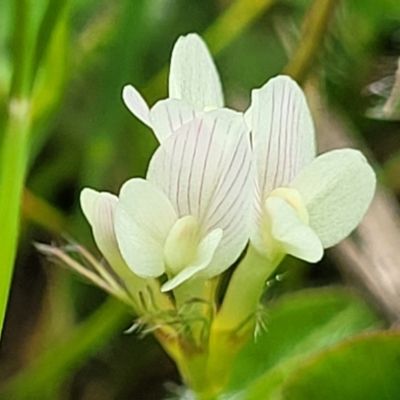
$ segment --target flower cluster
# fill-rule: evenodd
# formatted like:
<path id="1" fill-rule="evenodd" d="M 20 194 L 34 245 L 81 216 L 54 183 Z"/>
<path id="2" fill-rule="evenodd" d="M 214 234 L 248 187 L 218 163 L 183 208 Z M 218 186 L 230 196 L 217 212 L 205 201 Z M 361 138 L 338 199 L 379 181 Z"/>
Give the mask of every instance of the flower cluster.
<path id="1" fill-rule="evenodd" d="M 261 88 L 252 91 L 251 105 L 244 114 L 225 108 L 220 80 L 209 51 L 199 36 L 191 34 L 178 39 L 173 50 L 169 78 L 169 97 L 157 102 L 151 109 L 136 89 L 129 85 L 123 89 L 124 103 L 136 117 L 153 130 L 160 144 L 150 162 L 146 178 L 133 178 L 124 183 L 118 196 L 85 188 L 81 194 L 81 204 L 84 214 L 91 226 L 96 243 L 112 271 L 97 266 L 109 292 L 125 299 L 130 298 L 135 312 L 141 315 L 157 310 L 170 310 L 195 297 L 211 299 L 213 291 L 206 285 L 233 265 L 246 248 L 267 264 L 277 264 L 287 254 L 312 262 L 318 262 L 323 256 L 323 249 L 334 245 L 343 239 L 357 226 L 371 202 L 375 187 L 375 174 L 360 151 L 349 149 L 336 150 L 317 156 L 313 122 L 303 91 L 290 77 L 282 76 L 274 77 Z M 244 265 L 256 277 L 258 265 Z M 173 291 L 173 297 L 164 294 Z"/>
<path id="2" fill-rule="evenodd" d="M 262 88 L 253 90 L 250 108 L 242 113 L 225 108 L 220 80 L 209 51 L 201 38 L 194 34 L 179 38 L 173 50 L 169 78 L 169 97 L 157 102 L 151 109 L 136 89 L 128 84 L 123 90 L 123 99 L 130 111 L 153 131 L 160 144 L 151 159 L 146 178 L 132 178 L 124 183 L 118 195 L 86 188 L 81 192 L 81 208 L 92 229 L 95 241 L 106 262 L 98 262 L 81 246 L 74 246 L 86 262 L 84 266 L 59 249 L 44 245 L 39 246 L 40 250 L 59 259 L 129 306 L 138 317 L 134 327 L 143 326 L 152 331 L 175 361 L 189 387 L 198 392 L 205 388 L 216 393 L 223 387 L 229 372 L 226 365 L 255 331 L 259 301 L 266 280 L 287 254 L 314 263 L 322 258 L 324 249 L 334 245 L 346 237 L 360 222 L 373 198 L 376 176 L 361 152 L 351 149 L 334 150 L 321 155 L 316 154 L 314 126 L 305 96 L 299 86 L 288 76 L 278 76 L 267 82 Z M 221 275 L 241 257 L 224 293 L 216 292 Z"/>

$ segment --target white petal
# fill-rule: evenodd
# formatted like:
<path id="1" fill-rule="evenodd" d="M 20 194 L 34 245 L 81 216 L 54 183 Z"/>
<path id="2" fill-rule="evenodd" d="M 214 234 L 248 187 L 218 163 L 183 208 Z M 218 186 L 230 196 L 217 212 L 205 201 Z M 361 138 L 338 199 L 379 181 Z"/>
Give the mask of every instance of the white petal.
<path id="1" fill-rule="evenodd" d="M 265 202 L 267 210 L 271 219 L 271 233 L 273 238 L 279 242 L 286 254 L 289 254 L 309 262 L 317 262 L 323 257 L 323 247 L 321 242 L 315 232 L 299 218 L 296 212 L 284 199 L 275 196 L 271 196 Z"/>
<path id="2" fill-rule="evenodd" d="M 134 87 L 130 85 L 126 85 L 123 89 L 122 96 L 126 106 L 138 119 L 151 128 L 150 117 L 149 112 L 150 112 L 149 108 L 146 102 L 140 94 Z"/>
<path id="3" fill-rule="evenodd" d="M 244 113 L 244 115 L 245 121 L 247 125 L 250 130 L 251 131 L 253 127 L 252 125 L 253 123 L 253 111 L 251 105 Z M 252 94 L 253 96 L 253 91 Z"/>
<path id="4" fill-rule="evenodd" d="M 156 103 L 150 112 L 150 120 L 155 134 L 160 143 L 161 143 L 174 131 L 178 129 L 183 125 L 192 120 L 199 114 L 190 104 L 182 100 L 172 99 L 166 99 Z"/>
<path id="5" fill-rule="evenodd" d="M 320 238 L 325 248 L 335 245 L 349 235 L 357 226 L 366 212 L 372 200 L 375 191 L 376 179 L 374 172 L 367 162 L 365 158 L 359 151 L 350 149 L 342 149 L 328 152 L 316 158 L 308 167 L 304 169 L 290 185 L 298 190 L 301 194 L 309 214 L 309 224 Z"/>
<path id="6" fill-rule="evenodd" d="M 220 229 L 216 229 L 208 234 L 201 242 L 198 249 L 198 254 L 194 263 L 183 270 L 174 277 L 168 281 L 162 286 L 161 290 L 165 292 L 173 289 L 196 274 L 206 269 L 210 263 L 219 244 L 223 235 L 223 231 Z"/>
<path id="7" fill-rule="evenodd" d="M 100 193 L 100 192 L 90 188 L 85 188 L 81 191 L 80 198 L 80 204 L 83 212 L 90 225 L 92 225 L 94 208 L 94 204 Z"/>
<path id="8" fill-rule="evenodd" d="M 118 264 L 121 262 L 121 257 L 115 237 L 114 226 L 114 218 L 115 208 L 118 202 L 118 198 L 114 195 L 104 192 L 98 192 L 92 189 L 86 188 L 81 193 L 80 199 L 82 209 L 92 228 L 95 241 L 99 249 L 103 255 L 111 265 Z"/>
<path id="9" fill-rule="evenodd" d="M 205 108 L 219 108 L 223 107 L 223 98 L 222 89 L 218 73 L 212 58 L 206 45 L 198 35 L 194 34 L 179 37 L 175 45 L 172 54 L 169 81 L 169 98 L 182 99 L 193 105 L 196 109 L 202 110 Z"/>
<path id="10" fill-rule="evenodd" d="M 139 178 L 135 178 L 128 181 L 122 186 L 115 216 L 115 231 L 119 247 L 123 257 L 130 268 L 138 275 L 144 277 L 157 277 L 164 273 L 163 250 L 164 243 L 169 232 L 177 218 L 176 214 L 170 202 L 162 192 L 149 182 Z"/>
<path id="11" fill-rule="evenodd" d="M 313 122 L 304 94 L 298 85 L 290 78 L 286 76 L 279 76 L 270 80 L 261 89 L 253 90 L 251 108 L 247 112 L 247 118 L 251 117 L 251 122 L 258 182 L 261 194 L 261 201 L 265 200 L 268 195 L 274 188 L 287 186 L 302 168 L 315 158 L 315 143 Z"/>
<path id="12" fill-rule="evenodd" d="M 216 260 L 208 271 L 214 275 L 231 266 L 243 249 L 248 239 L 248 226 L 252 179 L 251 158 L 248 130 L 241 114 L 223 109 L 209 112 L 191 122 L 172 134 L 154 154 L 148 170 L 148 179 L 163 190 L 172 202 L 179 216 L 192 215 L 199 221 L 201 229 L 207 232 L 220 228 L 225 231 L 220 246 L 216 253 Z"/>

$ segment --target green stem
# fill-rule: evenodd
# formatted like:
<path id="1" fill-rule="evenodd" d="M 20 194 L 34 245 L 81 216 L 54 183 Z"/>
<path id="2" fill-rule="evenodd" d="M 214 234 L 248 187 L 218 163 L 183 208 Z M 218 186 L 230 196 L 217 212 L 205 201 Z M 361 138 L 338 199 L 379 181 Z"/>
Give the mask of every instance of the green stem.
<path id="1" fill-rule="evenodd" d="M 306 78 L 312 64 L 318 54 L 325 36 L 326 31 L 329 26 L 329 21 L 333 13 L 332 12 L 339 2 L 339 0 L 315 0 L 313 4 L 310 8 L 304 20 L 299 45 L 293 56 L 288 64 L 282 73 L 289 75 L 299 82 L 303 82 Z"/>
<path id="2" fill-rule="evenodd" d="M 192 389 L 196 392 L 197 399 L 206 400 L 216 399 L 226 386 L 229 380 L 231 371 L 229 367 L 244 344 L 252 338 L 256 321 L 256 313 L 259 306 L 260 298 L 264 290 L 266 281 L 279 264 L 283 257 L 280 253 L 275 255 L 271 261 L 262 256 L 250 245 L 245 257 L 236 269 L 231 279 L 221 307 L 211 326 L 211 330 L 209 338 L 207 357 L 199 369 L 191 368 Z"/>
<path id="3" fill-rule="evenodd" d="M 13 73 L 10 92 L 11 93 L 10 98 L 23 98 L 28 96 L 31 86 L 32 58 L 32 39 L 30 35 L 31 31 L 31 13 L 32 5 L 30 0 L 15 0 L 14 6 L 15 6 L 14 22 L 13 43 L 12 51 L 13 53 Z"/>
<path id="4" fill-rule="evenodd" d="M 42 61 L 51 42 L 53 32 L 54 32 L 61 15 L 66 6 L 67 6 L 68 0 L 49 0 L 46 11 L 40 25 L 37 37 L 34 54 L 32 75 L 36 75 L 38 69 Z"/>
<path id="5" fill-rule="evenodd" d="M 204 40 L 209 43 L 210 50 L 213 54 L 217 54 L 225 48 L 231 43 L 259 16 L 275 3 L 277 0 L 237 0 L 216 21 L 204 33 Z"/>
<path id="6" fill-rule="evenodd" d="M 250 245 L 244 258 L 234 272 L 224 297 L 222 305 L 213 323 L 213 328 L 217 330 L 221 330 L 233 332 L 246 322 L 257 310 L 261 296 L 264 290 L 266 281 L 280 263 L 283 257 L 282 255 L 278 255 L 271 260 L 269 260 L 261 255 Z"/>

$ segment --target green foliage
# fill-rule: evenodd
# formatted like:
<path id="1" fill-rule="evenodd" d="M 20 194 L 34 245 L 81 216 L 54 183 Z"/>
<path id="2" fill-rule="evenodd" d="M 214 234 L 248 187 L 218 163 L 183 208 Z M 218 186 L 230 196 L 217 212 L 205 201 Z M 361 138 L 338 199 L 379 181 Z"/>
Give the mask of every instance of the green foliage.
<path id="1" fill-rule="evenodd" d="M 85 185 L 117 192 L 122 182 L 132 176 L 144 175 L 150 154 L 157 144 L 151 132 L 127 112 L 121 100 L 121 89 L 126 82 L 136 85 L 152 103 L 166 92 L 166 66 L 175 38 L 189 31 L 203 32 L 217 59 L 229 105 L 242 110 L 248 106 L 250 89 L 282 71 L 299 44 L 302 19 L 311 5 L 311 0 L 239 0 L 235 1 L 111 0 L 1 0 L 0 5 L 0 214 L 1 228 L 0 265 L 0 309 L 5 309 L 17 245 L 20 249 L 18 268 L 2 345 L 1 398 L 82 399 L 114 398 L 120 400 L 135 398 L 161 398 L 162 382 L 178 379 L 174 367 L 165 359 L 159 359 L 158 347 L 152 342 L 143 346 L 137 337 L 124 338 L 121 332 L 125 326 L 124 311 L 110 302 L 94 313 L 103 300 L 98 292 L 74 278 L 64 281 L 65 288 L 49 298 L 48 292 L 56 283 L 49 271 L 57 267 L 39 260 L 31 245 L 33 241 L 60 241 L 61 235 L 72 235 L 89 248 L 92 240 L 77 204 L 79 190 Z M 330 289 L 290 294 L 267 305 L 266 331 L 258 337 L 256 343 L 244 349 L 238 358 L 228 390 L 241 393 L 244 399 L 312 400 L 317 399 L 398 399 L 399 341 L 397 334 L 379 333 L 348 339 L 359 333 L 380 327 L 382 322 L 362 302 L 349 293 Z M 380 160 L 400 148 L 396 134 L 389 136 L 387 125 L 375 124 L 372 141 L 366 134 L 373 124 L 363 116 L 367 101 L 360 94 L 365 86 L 373 81 L 380 55 L 385 51 L 382 39 L 400 27 L 400 8 L 397 0 L 356 1 L 338 3 L 315 60 L 308 67 L 322 94 L 344 109 L 345 117 L 364 129 L 361 133 Z M 340 280 L 335 267 L 325 262 L 309 271 L 294 286 L 299 287 Z M 20 120 L 9 119 L 9 99 L 16 94 L 22 94 L 31 101 L 31 112 Z M 64 231 L 57 236 L 43 228 L 51 216 L 41 204 L 48 202 L 63 216 Z M 39 198 L 37 203 L 24 200 L 22 216 L 19 202 L 25 185 Z"/>
<path id="2" fill-rule="evenodd" d="M 255 339 L 255 343 L 248 346 L 238 357 L 230 385 L 230 389 L 234 391 L 243 391 L 242 398 L 247 400 L 268 399 L 278 398 L 284 384 L 296 371 L 302 363 L 319 352 L 339 342 L 360 332 L 377 328 L 381 326 L 381 322 L 367 306 L 351 293 L 337 289 L 304 291 L 285 296 L 268 306 L 268 312 L 265 324 L 265 332 Z"/>
<path id="3" fill-rule="evenodd" d="M 400 398 L 400 336 L 398 332 L 381 332 L 357 336 L 319 354 L 300 367 L 284 387 L 282 399 L 293 400 L 341 399 L 346 400 L 391 400 Z"/>
<path id="4" fill-rule="evenodd" d="M 95 312 L 85 323 L 80 326 L 76 326 L 62 342 L 58 343 L 51 347 L 38 358 L 34 361 L 32 366 L 0 390 L 0 398 L 5 400 L 12 398 L 24 399 L 41 398 L 46 398 L 53 399 L 59 386 L 68 374 L 71 368 L 79 366 L 87 357 L 106 343 L 128 322 L 127 308 L 113 299 L 109 299 L 106 303 Z"/>

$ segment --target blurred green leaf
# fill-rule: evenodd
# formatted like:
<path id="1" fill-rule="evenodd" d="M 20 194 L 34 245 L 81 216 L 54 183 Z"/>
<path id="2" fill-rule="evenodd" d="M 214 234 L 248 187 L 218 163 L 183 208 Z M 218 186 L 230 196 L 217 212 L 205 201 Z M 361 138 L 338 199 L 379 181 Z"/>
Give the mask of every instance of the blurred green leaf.
<path id="1" fill-rule="evenodd" d="M 246 388 L 244 398 L 249 400 L 272 399 L 279 391 L 282 384 L 298 366 L 302 362 L 319 351 L 357 333 L 380 327 L 381 323 L 370 309 L 352 293 L 339 289 L 321 289 L 300 292 L 284 296 L 270 307 L 266 322 L 266 331 L 258 338 L 256 342 L 244 349 L 237 360 L 231 384 L 231 390 L 236 391 Z"/>
<path id="2" fill-rule="evenodd" d="M 33 64 L 34 74 L 40 65 L 43 57 L 45 56 L 49 45 L 52 39 L 52 35 L 56 28 L 62 18 L 60 17 L 69 0 L 49 0 L 47 6 L 46 10 L 41 21 L 40 26 L 38 30 L 37 39 L 35 46 Z"/>
<path id="3" fill-rule="evenodd" d="M 33 363 L 0 389 L 0 399 L 4 400 L 15 399 L 54 399 L 54 394 L 59 386 L 71 372 L 92 354 L 107 343 L 111 338 L 119 333 L 129 320 L 129 316 L 125 305 L 110 297 L 94 314 L 84 322 L 71 329 L 68 335 L 61 343 L 51 343 L 47 350 L 42 353 Z"/>
<path id="4" fill-rule="evenodd" d="M 63 94 L 63 90 L 69 70 L 68 69 L 69 41 L 69 11 L 65 9 L 63 13 L 59 15 L 52 32 L 48 33 L 48 48 L 46 53 L 42 55 L 43 58 L 35 80 L 35 85 L 33 93 L 32 105 L 32 117 L 35 122 L 39 119 L 43 119 L 45 115 L 50 115 L 60 100 Z"/>
<path id="5" fill-rule="evenodd" d="M 89 183 L 95 187 L 103 187 L 108 179 L 114 182 L 115 178 L 109 174 L 111 167 L 120 156 L 119 148 L 126 149 L 127 141 L 124 135 L 124 121 L 123 116 L 127 114 L 121 98 L 122 89 L 125 84 L 132 82 L 140 69 L 140 61 L 144 43 L 146 28 L 144 22 L 145 0 L 132 1 L 126 0 L 119 3 L 118 16 L 115 35 L 107 50 L 107 57 L 101 66 L 90 78 L 90 87 L 97 99 L 96 103 L 90 106 L 94 117 L 90 122 L 90 126 L 84 128 L 89 132 L 86 156 L 82 174 L 82 180 L 84 184 Z M 135 158 L 135 153 L 132 157 L 132 150 L 129 157 Z M 136 29 L 131 29 L 133 24 Z"/>
<path id="6" fill-rule="evenodd" d="M 300 367 L 287 383 L 283 391 L 283 399 L 292 400 L 378 400 L 391 400 L 400 399 L 400 332 L 380 332 L 355 338 L 325 351 Z"/>

